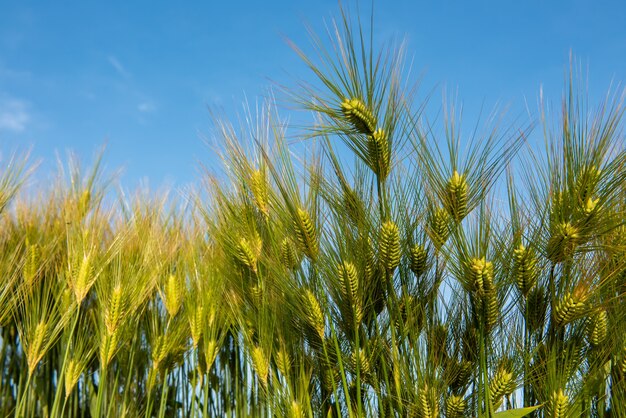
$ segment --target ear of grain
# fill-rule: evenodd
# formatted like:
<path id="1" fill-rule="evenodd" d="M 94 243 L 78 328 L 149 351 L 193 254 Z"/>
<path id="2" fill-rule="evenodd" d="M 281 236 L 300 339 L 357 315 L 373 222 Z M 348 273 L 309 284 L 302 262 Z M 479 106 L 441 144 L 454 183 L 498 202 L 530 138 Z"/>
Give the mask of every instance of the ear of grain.
<path id="1" fill-rule="evenodd" d="M 294 220 L 294 227 L 296 235 L 296 238 L 302 252 L 310 259 L 314 261 L 317 257 L 319 249 L 318 244 L 318 240 L 316 228 L 310 215 L 309 212 L 302 208 L 298 208 L 296 212 L 296 217 Z"/>
<path id="2" fill-rule="evenodd" d="M 346 119 L 354 128 L 358 133 L 369 135 L 373 134 L 376 128 L 377 122 L 372 112 L 363 101 L 357 98 L 350 99 L 345 99 L 341 104 L 341 111 Z"/>
<path id="3" fill-rule="evenodd" d="M 453 174 L 446 184 L 444 205 L 453 220 L 459 223 L 467 215 L 468 199 L 468 193 L 469 187 L 464 175 L 461 175 L 455 170 Z"/>
<path id="4" fill-rule="evenodd" d="M 546 403 L 545 410 L 547 418 L 565 418 L 568 411 L 569 405 L 569 399 L 564 393 L 562 389 L 557 390 L 559 391 L 554 391 L 550 396 Z"/>
<path id="5" fill-rule="evenodd" d="M 415 244 L 410 250 L 410 268 L 413 273 L 418 277 L 419 277 L 426 272 L 428 252 L 423 246 L 419 244 Z"/>
<path id="6" fill-rule="evenodd" d="M 381 228 L 379 242 L 379 248 L 380 260 L 383 266 L 388 272 L 392 272 L 399 265 L 401 253 L 400 246 L 400 239 L 398 227 L 393 221 L 386 221 Z"/>
<path id="7" fill-rule="evenodd" d="M 382 180 L 386 179 L 390 171 L 390 158 L 389 141 L 387 135 L 384 130 L 378 129 L 367 137 L 368 157 L 369 165 L 377 176 Z"/>
<path id="8" fill-rule="evenodd" d="M 461 418 L 464 416 L 465 410 L 467 406 L 467 402 L 462 395 L 451 394 L 447 398 L 445 402 L 445 412 L 446 418 Z"/>
<path id="9" fill-rule="evenodd" d="M 580 230 L 569 222 L 561 222 L 554 228 L 547 244 L 546 251 L 549 260 L 556 264 L 564 261 L 572 255 L 580 238 Z"/>
<path id="10" fill-rule="evenodd" d="M 537 279 L 537 261 L 536 257 L 530 248 L 527 248 L 521 244 L 513 251 L 513 272 L 516 284 L 521 294 L 526 297 L 532 288 L 536 285 Z"/>

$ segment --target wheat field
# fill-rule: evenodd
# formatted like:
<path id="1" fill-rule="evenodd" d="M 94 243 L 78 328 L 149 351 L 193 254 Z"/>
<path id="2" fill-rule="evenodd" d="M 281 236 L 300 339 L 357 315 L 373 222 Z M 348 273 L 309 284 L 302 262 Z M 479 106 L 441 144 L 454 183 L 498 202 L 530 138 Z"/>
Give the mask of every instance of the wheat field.
<path id="1" fill-rule="evenodd" d="M 0 176 L 0 415 L 22 417 L 200 417 L 204 416 L 317 417 L 626 417 L 626 161 L 622 93 L 611 92 L 599 104 L 587 103 L 574 66 L 556 112 L 543 105 L 538 122 L 518 126 L 497 114 L 479 121 L 469 137 L 459 123 L 460 110 L 451 105 L 442 106 L 441 118 L 429 121 L 408 75 L 404 49 L 390 45 L 374 51 L 369 33 L 345 14 L 331 26 L 327 37 L 313 37 L 313 56 L 294 47 L 316 79 L 284 93 L 315 122 L 298 128 L 295 142 L 276 103 L 270 99 L 239 126 L 217 117 L 215 134 L 223 165 L 219 173 L 207 169 L 195 189 L 172 193 L 138 191 L 134 196 L 114 196 L 114 178 L 104 175 L 99 160 L 87 171 L 71 158 L 50 185 L 34 192 L 28 185 L 36 165 L 20 155 L 4 162 Z M 541 138 L 539 145 L 529 142 L 531 132 Z"/>

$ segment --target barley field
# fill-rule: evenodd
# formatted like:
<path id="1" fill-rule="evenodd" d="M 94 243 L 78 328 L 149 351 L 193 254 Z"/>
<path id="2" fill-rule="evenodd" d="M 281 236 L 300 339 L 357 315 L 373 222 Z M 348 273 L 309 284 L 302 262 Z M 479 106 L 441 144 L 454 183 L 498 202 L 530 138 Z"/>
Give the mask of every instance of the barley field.
<path id="1" fill-rule="evenodd" d="M 280 107 L 271 99 L 236 124 L 217 118 L 215 134 L 222 162 L 221 170 L 206 170 L 193 190 L 116 195 L 114 179 L 104 174 L 99 160 L 88 170 L 71 158 L 47 187 L 34 190 L 28 185 L 36 165 L 19 154 L 3 161 L 0 178 L 0 415 L 22 417 L 448 417 L 626 417 L 626 159 L 622 91 L 609 92 L 601 103 L 588 103 L 574 62 L 559 107 L 542 106 L 539 121 L 517 124 L 498 114 L 460 124 L 460 110 L 446 103 L 436 121 L 425 118 L 425 102 L 408 80 L 404 49 L 391 45 L 375 51 L 369 34 L 345 15 L 330 26 L 328 36 L 314 37 L 315 54 L 307 54 L 294 47 L 317 80 L 285 91 L 290 102 L 311 116 L 308 126 L 289 127 Z"/>

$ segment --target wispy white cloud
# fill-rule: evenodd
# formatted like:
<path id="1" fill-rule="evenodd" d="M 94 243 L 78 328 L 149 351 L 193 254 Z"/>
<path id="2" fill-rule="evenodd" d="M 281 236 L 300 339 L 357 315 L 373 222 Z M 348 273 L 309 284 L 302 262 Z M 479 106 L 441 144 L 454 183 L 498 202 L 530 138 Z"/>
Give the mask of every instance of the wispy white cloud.
<path id="1" fill-rule="evenodd" d="M 139 112 L 145 113 L 149 113 L 153 112 L 157 110 L 157 107 L 155 103 L 151 101 L 144 101 L 139 104 L 137 108 Z"/>
<path id="2" fill-rule="evenodd" d="M 130 73 L 114 55 L 109 55 L 107 58 L 112 67 L 123 77 L 126 78 L 130 78 L 131 74 Z"/>
<path id="3" fill-rule="evenodd" d="M 0 98 L 0 131 L 21 132 L 25 130 L 31 119 L 31 117 L 28 111 L 28 105 L 25 101 L 14 99 L 9 99 L 1 100 Z"/>

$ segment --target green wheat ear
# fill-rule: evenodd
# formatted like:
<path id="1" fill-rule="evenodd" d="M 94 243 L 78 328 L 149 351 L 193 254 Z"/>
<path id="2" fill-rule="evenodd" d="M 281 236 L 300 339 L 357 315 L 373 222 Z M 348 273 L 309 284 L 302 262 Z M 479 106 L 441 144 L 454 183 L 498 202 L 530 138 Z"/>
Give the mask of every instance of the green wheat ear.
<path id="1" fill-rule="evenodd" d="M 587 202 L 595 192 L 601 175 L 601 171 L 594 165 L 587 167 L 583 167 L 576 180 L 576 184 L 575 189 L 581 202 Z"/>
<path id="2" fill-rule="evenodd" d="M 368 136 L 367 147 L 368 145 L 368 156 L 369 164 L 373 171 L 381 180 L 385 180 L 389 174 L 390 170 L 390 162 L 389 141 L 384 130 L 378 129 Z"/>
<path id="3" fill-rule="evenodd" d="M 580 287 L 573 292 L 566 293 L 556 304 L 553 310 L 553 318 L 558 326 L 565 326 L 583 314 L 586 309 L 586 303 L 587 295 L 583 287 Z"/>
<path id="4" fill-rule="evenodd" d="M 527 297 L 532 288 L 537 284 L 537 261 L 536 257 L 530 248 L 527 248 L 521 244 L 513 251 L 513 272 L 516 284 L 521 294 L 525 297 Z"/>
<path id="5" fill-rule="evenodd" d="M 459 418 L 463 417 L 466 409 L 467 403 L 463 396 L 459 395 L 452 394 L 445 400 L 445 410 L 446 418 Z"/>
<path id="6" fill-rule="evenodd" d="M 341 104 L 341 110 L 344 116 L 357 132 L 368 135 L 372 135 L 376 129 L 377 121 L 372 112 L 363 101 L 357 98 L 353 98 L 351 99 L 345 99 Z"/>
<path id="7" fill-rule="evenodd" d="M 298 267 L 300 263 L 300 257 L 293 241 L 289 238 L 284 238 L 281 243 L 281 259 L 283 266 L 287 268 L 292 270 Z"/>
<path id="8" fill-rule="evenodd" d="M 608 315 L 606 310 L 602 309 L 590 317 L 589 317 L 587 321 L 586 328 L 587 339 L 590 345 L 596 347 L 602 344 L 607 337 L 608 329 Z"/>
<path id="9" fill-rule="evenodd" d="M 415 244 L 410 250 L 410 268 L 413 273 L 418 277 L 425 273 L 427 268 L 427 262 L 428 252 L 423 246 L 419 244 Z"/>
<path id="10" fill-rule="evenodd" d="M 564 261 L 571 256 L 580 238 L 580 230 L 569 222 L 562 222 L 556 226 L 549 239 L 546 250 L 549 260 L 554 263 L 558 263 Z"/>
<path id="11" fill-rule="evenodd" d="M 339 281 L 341 285 L 344 296 L 349 300 L 352 305 L 356 322 L 359 323 L 363 320 L 363 308 L 360 297 L 359 290 L 360 287 L 359 282 L 359 277 L 357 273 L 357 270 L 354 264 L 349 262 L 345 262 L 338 265 L 337 270 Z"/>
<path id="12" fill-rule="evenodd" d="M 252 171 L 250 178 L 250 187 L 256 206 L 266 217 L 269 213 L 269 197 L 268 186 L 267 181 L 263 172 L 259 169 Z"/>
<path id="13" fill-rule="evenodd" d="M 302 208 L 298 208 L 296 212 L 296 219 L 294 219 L 294 227 L 296 234 L 297 241 L 302 252 L 313 261 L 316 260 L 319 251 L 317 233 L 315 226 L 308 211 Z"/>
<path id="14" fill-rule="evenodd" d="M 452 176 L 447 182 L 445 192 L 444 206 L 454 221 L 459 222 L 467 215 L 468 197 L 468 191 L 469 187 L 464 175 L 461 175 L 455 170 Z"/>
<path id="15" fill-rule="evenodd" d="M 490 383 L 489 388 L 494 408 L 497 409 L 501 405 L 503 397 L 511 394 L 516 388 L 516 383 L 514 379 L 513 373 L 504 366 L 500 365 L 497 370 Z"/>
<path id="16" fill-rule="evenodd" d="M 400 248 L 400 241 L 399 230 L 396 224 L 391 221 L 386 221 L 381 228 L 379 243 L 380 260 L 383 266 L 388 272 L 392 272 L 399 265 L 401 253 Z"/>
<path id="17" fill-rule="evenodd" d="M 439 249 L 444 245 L 448 238 L 450 233 L 450 216 L 448 212 L 445 208 L 436 208 L 429 218 L 429 226 L 431 238 L 436 248 Z"/>
<path id="18" fill-rule="evenodd" d="M 422 418 L 439 418 L 439 407 L 436 390 L 435 388 L 431 388 L 428 384 L 424 384 L 418 391 L 419 415 Z"/>
<path id="19" fill-rule="evenodd" d="M 565 418 L 569 405 L 569 399 L 564 393 L 562 389 L 557 390 L 559 391 L 555 391 L 551 394 L 545 407 L 546 417 L 549 418 Z"/>

